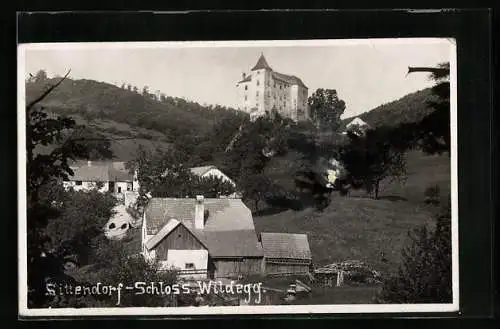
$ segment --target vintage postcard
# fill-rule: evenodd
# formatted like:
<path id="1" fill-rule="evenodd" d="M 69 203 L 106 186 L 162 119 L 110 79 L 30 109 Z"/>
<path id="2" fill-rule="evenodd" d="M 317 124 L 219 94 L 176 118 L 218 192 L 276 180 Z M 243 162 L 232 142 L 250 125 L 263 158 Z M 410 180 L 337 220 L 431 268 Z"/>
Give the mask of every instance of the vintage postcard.
<path id="1" fill-rule="evenodd" d="M 390 39 L 87 43 L 22 44 L 18 45 L 19 277 L 19 316 L 39 316 L 198 315 L 439 312 L 458 312 L 458 244 L 456 47 L 453 39 L 425 38 Z"/>

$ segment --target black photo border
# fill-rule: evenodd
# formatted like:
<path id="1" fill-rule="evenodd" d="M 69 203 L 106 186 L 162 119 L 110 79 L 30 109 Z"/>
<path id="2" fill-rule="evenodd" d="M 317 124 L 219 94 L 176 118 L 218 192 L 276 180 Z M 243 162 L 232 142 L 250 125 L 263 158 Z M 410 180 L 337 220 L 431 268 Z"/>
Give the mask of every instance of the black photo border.
<path id="1" fill-rule="evenodd" d="M 493 65 L 491 35 L 491 11 L 487 9 L 451 9 L 434 11 L 386 10 L 359 10 L 227 11 L 147 12 L 99 12 L 17 13 L 17 43 L 58 42 L 173 41 L 272 40 L 388 38 L 429 37 L 455 38 L 457 46 L 458 136 L 458 161 L 460 304 L 460 311 L 451 313 L 424 313 L 356 314 L 356 318 L 396 317 L 400 318 L 421 317 L 462 317 L 466 318 L 491 317 L 494 312 L 493 251 L 494 189 L 493 162 L 494 146 L 492 82 Z M 271 317 L 302 318 L 316 317 L 353 318 L 353 314 L 298 314 L 278 316 L 242 315 L 237 318 Z M 193 316 L 189 318 L 216 318 L 220 316 Z"/>

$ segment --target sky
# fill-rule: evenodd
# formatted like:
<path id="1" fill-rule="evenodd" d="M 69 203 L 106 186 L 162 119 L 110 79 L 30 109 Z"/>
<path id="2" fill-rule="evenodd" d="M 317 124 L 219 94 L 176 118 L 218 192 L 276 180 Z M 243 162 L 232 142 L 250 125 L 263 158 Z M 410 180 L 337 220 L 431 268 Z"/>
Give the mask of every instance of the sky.
<path id="1" fill-rule="evenodd" d="M 373 39 L 369 40 L 327 41 L 312 40 L 300 41 L 274 41 L 191 43 L 136 43 L 42 44 L 24 45 L 24 76 L 44 68 L 50 77 L 57 75 L 62 76 L 71 68 L 70 77 L 74 79 L 89 79 L 116 84 L 129 83 L 138 87 L 148 86 L 151 92 L 159 90 L 169 96 L 180 97 L 201 103 L 237 107 L 238 103 L 236 83 L 241 79 L 243 73 L 248 73 L 262 53 L 273 70 L 281 73 L 298 76 L 309 87 L 309 96 L 318 88 L 335 89 L 341 99 L 345 100 L 346 108 L 343 117 L 351 117 L 372 109 L 380 105 L 400 98 L 409 93 L 432 86 L 432 82 L 425 73 L 407 74 L 408 66 L 432 66 L 450 60 L 452 42 L 445 39 Z"/>

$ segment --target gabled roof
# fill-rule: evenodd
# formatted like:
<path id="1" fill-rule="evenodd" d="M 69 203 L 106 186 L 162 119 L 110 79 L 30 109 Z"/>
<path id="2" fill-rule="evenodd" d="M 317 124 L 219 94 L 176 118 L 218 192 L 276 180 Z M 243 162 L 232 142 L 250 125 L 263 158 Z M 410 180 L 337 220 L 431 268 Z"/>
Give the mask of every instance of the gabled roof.
<path id="1" fill-rule="evenodd" d="M 209 166 L 203 166 L 190 168 L 191 173 L 198 176 L 202 176 L 209 172 L 210 170 L 215 169 L 219 170 L 229 181 L 230 182 L 234 185 L 234 181 L 225 174 L 218 168 L 217 167 L 212 165 L 207 165 Z"/>
<path id="2" fill-rule="evenodd" d="M 177 220 L 172 218 L 167 222 L 159 232 L 146 242 L 146 247 L 150 250 L 154 247 L 165 237 L 171 232 L 179 225 L 180 225 L 180 221 Z"/>
<path id="3" fill-rule="evenodd" d="M 173 231 L 180 225 L 184 225 L 181 222 L 173 218 L 172 217 L 164 226 L 160 231 L 146 242 L 146 247 L 150 250 L 152 249 Z M 205 244 L 201 241 L 200 242 L 199 237 L 190 230 L 187 227 L 186 229 L 191 232 L 195 238 L 197 238 L 202 245 L 203 245 L 208 249 Z"/>
<path id="4" fill-rule="evenodd" d="M 305 88 L 307 88 L 300 78 L 297 77 L 293 75 L 281 74 L 283 73 L 275 72 L 273 70 L 272 74 L 273 78 L 288 83 L 292 85 L 299 85 Z"/>
<path id="5" fill-rule="evenodd" d="M 256 64 L 251 70 L 251 71 L 263 69 L 267 69 L 272 70 L 268 63 L 267 62 L 263 54 L 261 54 Z"/>
<path id="6" fill-rule="evenodd" d="M 350 127 L 351 125 L 368 126 L 368 124 L 360 118 L 358 117 L 355 118 L 346 125 L 346 127 Z"/>
<path id="7" fill-rule="evenodd" d="M 133 175 L 125 167 L 125 162 L 107 162 L 99 161 L 95 162 L 79 161 L 70 166 L 74 173 L 74 175 L 69 177 L 69 181 L 85 181 L 96 182 L 119 181 L 127 181 L 129 182 L 133 181 Z"/>
<path id="8" fill-rule="evenodd" d="M 311 260 L 311 254 L 309 246 L 308 239 L 306 234 L 273 233 L 261 233 L 261 239 L 264 255 L 264 257 L 269 258 L 296 259 L 307 260 Z"/>
<path id="9" fill-rule="evenodd" d="M 152 198 L 145 209 L 146 223 L 146 230 L 148 235 L 158 235 L 172 218 L 180 222 L 194 234 L 208 249 L 212 257 L 239 257 L 262 256 L 262 249 L 258 241 L 251 212 L 240 199 L 214 199 L 210 198 L 203 201 L 208 214 L 203 231 L 195 229 L 194 222 L 196 199 L 170 198 Z"/>

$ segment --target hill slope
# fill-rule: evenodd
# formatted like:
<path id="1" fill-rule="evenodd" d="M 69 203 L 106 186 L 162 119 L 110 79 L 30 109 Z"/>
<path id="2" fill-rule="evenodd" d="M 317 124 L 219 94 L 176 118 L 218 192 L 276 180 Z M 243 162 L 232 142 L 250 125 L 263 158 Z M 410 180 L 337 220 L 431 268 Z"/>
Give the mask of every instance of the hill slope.
<path id="1" fill-rule="evenodd" d="M 155 130 L 165 135 L 166 139 L 175 139 L 180 133 L 189 133 L 197 135 L 202 135 L 211 129 L 214 123 L 227 116 L 240 115 L 236 111 L 220 106 L 206 107 L 194 102 L 190 102 L 183 99 L 163 96 L 158 100 L 154 94 L 141 94 L 106 83 L 83 79 L 79 80 L 66 79 L 46 98 L 40 104 L 44 106 L 50 111 L 60 114 L 78 114 L 87 119 L 104 119 L 127 124 L 131 126 Z M 28 102 L 41 94 L 48 85 L 56 83 L 57 79 L 48 79 L 42 82 L 30 82 L 26 84 L 26 98 Z"/>
<path id="2" fill-rule="evenodd" d="M 360 118 L 374 128 L 381 126 L 395 126 L 402 123 L 409 123 L 419 121 L 434 110 L 428 106 L 427 102 L 437 99 L 431 92 L 431 88 L 427 88 L 407 95 L 397 100 L 379 106 L 371 110 L 354 117 L 347 118 L 342 120 L 342 125 L 341 129 L 344 130 L 346 125 L 356 117 Z"/>
<path id="3" fill-rule="evenodd" d="M 154 95 L 148 93 L 142 94 L 107 83 L 84 79 L 78 80 L 66 79 L 40 103 L 48 113 L 71 116 L 80 125 L 85 126 L 87 131 L 93 135 L 109 138 L 115 159 L 125 161 L 134 157 L 140 145 L 148 149 L 168 149 L 179 136 L 202 136 L 211 131 L 214 124 L 227 117 L 238 117 L 240 113 L 228 108 L 217 106 L 210 106 L 206 107 L 194 102 L 190 102 L 183 99 L 163 96 L 159 99 Z M 27 103 L 39 96 L 48 86 L 56 83 L 59 79 L 48 79 L 43 81 L 26 83 L 26 99 Z M 50 151 L 48 147 L 35 150 L 44 153 Z"/>
<path id="4" fill-rule="evenodd" d="M 431 211 L 422 206 L 406 202 L 397 202 L 386 200 L 375 200 L 362 198 L 344 197 L 336 196 L 323 212 L 317 212 L 311 209 L 295 212 L 291 210 L 277 214 L 262 216 L 253 216 L 257 232 L 273 232 L 302 233 L 307 234 L 314 263 L 319 266 L 347 260 L 360 260 L 381 271 L 390 271 L 396 269 L 401 259 L 401 249 L 410 242 L 407 231 L 421 224 L 433 225 Z"/>

